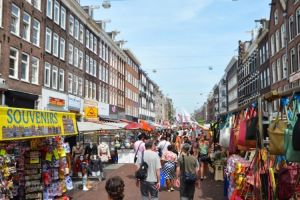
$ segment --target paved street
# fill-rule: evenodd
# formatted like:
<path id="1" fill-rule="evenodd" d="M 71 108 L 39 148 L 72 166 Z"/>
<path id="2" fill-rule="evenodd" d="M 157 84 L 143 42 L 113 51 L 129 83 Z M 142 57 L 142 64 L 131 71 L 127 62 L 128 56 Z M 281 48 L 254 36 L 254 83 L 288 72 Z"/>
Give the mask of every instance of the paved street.
<path id="1" fill-rule="evenodd" d="M 123 178 L 125 182 L 125 200 L 139 200 L 140 196 L 139 189 L 135 185 L 135 180 L 133 176 L 135 168 L 135 166 L 130 164 L 115 167 L 118 169 L 109 169 L 107 173 L 107 177 L 113 176 L 117 175 Z M 212 200 L 223 200 L 223 182 L 217 182 L 211 179 L 213 178 L 209 176 L 209 178 L 201 183 L 200 189 L 198 188 L 195 195 L 195 199 Z M 104 187 L 106 182 L 102 182 L 100 183 L 92 183 L 93 187 L 90 191 L 84 192 L 79 190 L 75 191 L 72 195 L 74 199 L 87 200 L 107 200 L 107 195 Z M 171 199 L 174 200 L 179 199 L 179 195 L 178 191 L 171 192 L 161 191 L 160 194 L 160 199 L 163 200 Z M 114 167 L 109 167 L 112 168 Z"/>

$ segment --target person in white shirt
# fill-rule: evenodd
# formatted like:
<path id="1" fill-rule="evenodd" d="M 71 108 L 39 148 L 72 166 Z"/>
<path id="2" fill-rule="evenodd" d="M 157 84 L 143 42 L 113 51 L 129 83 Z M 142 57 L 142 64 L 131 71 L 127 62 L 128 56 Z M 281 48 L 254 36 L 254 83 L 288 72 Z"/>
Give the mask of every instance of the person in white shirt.
<path id="1" fill-rule="evenodd" d="M 172 144 L 170 142 L 166 140 L 165 136 L 162 136 L 160 141 L 158 145 L 157 146 L 158 151 L 161 152 L 158 154 L 161 154 L 160 157 L 168 150 L 168 146 Z"/>

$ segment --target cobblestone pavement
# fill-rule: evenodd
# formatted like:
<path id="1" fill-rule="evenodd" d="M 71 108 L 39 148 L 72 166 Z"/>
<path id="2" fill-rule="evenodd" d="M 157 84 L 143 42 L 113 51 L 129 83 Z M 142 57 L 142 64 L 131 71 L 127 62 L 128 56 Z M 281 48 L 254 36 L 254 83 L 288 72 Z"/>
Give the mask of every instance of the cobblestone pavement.
<path id="1" fill-rule="evenodd" d="M 123 178 L 125 182 L 125 200 L 141 200 L 139 189 L 135 184 L 135 180 L 133 175 L 136 168 L 134 165 L 130 164 L 124 164 L 126 165 L 109 166 L 105 176 L 109 177 L 117 175 Z M 213 180 L 212 176 L 209 176 L 207 180 L 202 181 L 199 188 L 197 188 L 194 199 L 209 200 L 224 200 L 223 193 L 223 182 L 217 182 Z M 71 194 L 73 199 L 88 200 L 104 200 L 108 199 L 107 194 L 105 190 L 105 181 L 99 182 L 93 181 L 91 184 L 92 188 L 88 191 L 85 192 L 78 189 L 73 191 Z M 162 190 L 159 195 L 159 200 L 174 200 L 179 199 L 179 191 L 169 192 Z"/>

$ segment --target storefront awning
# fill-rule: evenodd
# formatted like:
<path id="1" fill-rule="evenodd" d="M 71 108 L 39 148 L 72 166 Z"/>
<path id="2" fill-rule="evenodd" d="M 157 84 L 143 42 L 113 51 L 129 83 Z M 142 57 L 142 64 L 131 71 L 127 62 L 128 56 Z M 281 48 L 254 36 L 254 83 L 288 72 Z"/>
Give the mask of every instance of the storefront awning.
<path id="1" fill-rule="evenodd" d="M 77 122 L 77 124 L 79 132 L 90 132 L 104 130 L 119 130 L 120 128 L 106 124 L 99 123 L 87 122 Z"/>
<path id="2" fill-rule="evenodd" d="M 106 122 L 103 124 L 107 125 L 119 128 L 120 129 L 125 129 L 123 128 L 129 124 L 125 122 Z"/>

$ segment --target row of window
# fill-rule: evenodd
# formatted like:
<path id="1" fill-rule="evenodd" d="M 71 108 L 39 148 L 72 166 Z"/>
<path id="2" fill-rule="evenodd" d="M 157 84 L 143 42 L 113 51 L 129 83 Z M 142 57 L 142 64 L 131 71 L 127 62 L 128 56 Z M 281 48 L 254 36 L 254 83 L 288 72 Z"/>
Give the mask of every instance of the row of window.
<path id="1" fill-rule="evenodd" d="M 45 62 L 44 77 L 44 86 L 50 88 L 61 91 L 64 91 L 64 74 L 65 74 L 63 69 L 59 69 L 58 67 L 49 63 Z"/>
<path id="2" fill-rule="evenodd" d="M 286 46 L 286 26 L 284 22 L 281 26 L 280 30 L 276 30 L 275 34 L 271 35 L 270 39 L 271 41 L 271 56 L 274 56 L 275 54 L 276 53 Z M 268 56 L 268 55 L 269 54 L 265 55 Z"/>
<path id="3" fill-rule="evenodd" d="M 139 113 L 139 108 L 138 107 L 134 107 L 129 105 L 126 105 L 125 110 L 126 115 L 137 117 L 138 117 Z"/>
<path id="4" fill-rule="evenodd" d="M 126 81 L 133 85 L 134 87 L 138 88 L 139 86 L 139 81 L 131 74 L 132 73 L 126 72 L 126 76 L 125 77 Z"/>
<path id="5" fill-rule="evenodd" d="M 39 83 L 39 78 L 38 80 L 39 74 L 39 59 L 28 54 L 24 52 L 19 52 L 19 50 L 11 47 L 10 49 L 9 64 L 9 76 L 10 78 L 19 79 L 23 81 L 38 85 Z M 21 62 L 19 62 L 20 57 L 21 58 Z M 20 69 L 20 74 L 19 72 Z"/>
<path id="6" fill-rule="evenodd" d="M 267 69 L 263 70 L 260 74 L 260 82 L 261 80 L 260 84 L 260 88 L 263 89 L 267 87 L 271 84 L 270 77 L 270 68 L 268 67 Z"/>
<path id="7" fill-rule="evenodd" d="M 272 63 L 271 68 L 272 66 L 272 82 L 273 84 L 286 78 L 287 76 L 286 58 L 286 54 L 285 54 L 280 58 L 276 60 L 276 61 Z"/>
<path id="8" fill-rule="evenodd" d="M 71 94 L 82 96 L 83 94 L 83 80 L 82 78 L 77 76 L 77 75 L 70 73 L 68 75 L 68 92 Z"/>
<path id="9" fill-rule="evenodd" d="M 21 12 L 19 7 L 12 3 L 11 10 L 11 11 L 10 32 L 15 35 L 21 37 L 28 42 L 33 42 L 31 43 L 39 47 L 40 43 L 40 23 L 37 19 L 33 18 L 32 20 L 31 15 L 24 11 L 21 16 Z M 21 23 L 22 20 L 22 25 Z"/>
<path id="10" fill-rule="evenodd" d="M 134 71 L 138 73 L 138 65 L 135 64 L 132 60 L 132 58 L 131 60 L 128 56 L 126 59 L 127 59 L 127 64 L 131 67 L 132 67 Z"/>
<path id="11" fill-rule="evenodd" d="M 45 47 L 45 51 L 51 54 L 51 53 L 56 57 L 62 59 L 60 60 L 65 60 L 65 48 L 66 44 L 65 43 L 65 39 L 62 37 L 58 37 L 60 36 L 56 33 L 54 31 L 52 35 L 52 31 L 50 28 L 46 27 Z"/>
<path id="12" fill-rule="evenodd" d="M 109 97 L 108 93 L 109 89 L 108 90 L 108 85 L 103 83 L 100 83 L 99 88 L 99 101 L 100 101 L 104 103 L 109 103 Z"/>
<path id="13" fill-rule="evenodd" d="M 39 10 L 41 10 L 41 0 L 26 0 L 27 2 L 33 5 L 33 7 Z"/>
<path id="14" fill-rule="evenodd" d="M 125 88 L 125 97 L 135 102 L 138 102 L 139 100 L 139 94 L 135 92 L 134 92 L 128 88 Z"/>
<path id="15" fill-rule="evenodd" d="M 53 21 L 63 29 L 66 30 L 66 9 L 62 6 L 61 6 L 57 0 L 47 0 L 46 16 L 51 19 L 53 19 Z"/>
<path id="16" fill-rule="evenodd" d="M 87 55 L 86 56 L 86 73 L 87 73 L 95 77 L 97 77 L 97 61 Z"/>
<path id="17" fill-rule="evenodd" d="M 68 60 L 69 64 L 70 64 L 82 70 L 83 70 L 83 55 L 84 57 L 83 51 L 80 50 L 76 47 L 72 47 L 74 46 L 70 43 L 69 42 L 68 55 Z M 86 69 L 89 70 L 90 66 L 89 65 L 89 58 L 87 55 L 86 59 L 87 59 Z M 88 73 L 90 72 L 88 71 L 87 71 Z M 96 62 L 95 60 L 94 62 Z"/>

